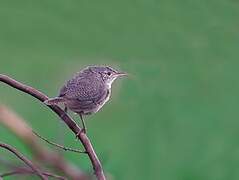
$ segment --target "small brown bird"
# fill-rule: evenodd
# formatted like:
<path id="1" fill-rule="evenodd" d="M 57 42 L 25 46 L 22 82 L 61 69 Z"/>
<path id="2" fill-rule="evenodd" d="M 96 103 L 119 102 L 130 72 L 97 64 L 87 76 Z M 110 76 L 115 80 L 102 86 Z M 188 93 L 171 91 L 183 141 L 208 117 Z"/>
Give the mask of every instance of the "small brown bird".
<path id="1" fill-rule="evenodd" d="M 82 130 L 86 133 L 86 129 L 83 117 L 83 115 L 89 115 L 98 112 L 109 99 L 111 92 L 111 86 L 115 79 L 121 76 L 127 75 L 126 73 L 120 72 L 116 70 L 109 66 L 90 66 L 85 68 L 79 72 L 62 87 L 58 96 L 47 100 L 44 103 L 48 105 L 55 105 L 61 103 L 65 104 L 65 111 L 66 113 L 68 108 L 79 115 L 82 121 L 83 126 Z"/>

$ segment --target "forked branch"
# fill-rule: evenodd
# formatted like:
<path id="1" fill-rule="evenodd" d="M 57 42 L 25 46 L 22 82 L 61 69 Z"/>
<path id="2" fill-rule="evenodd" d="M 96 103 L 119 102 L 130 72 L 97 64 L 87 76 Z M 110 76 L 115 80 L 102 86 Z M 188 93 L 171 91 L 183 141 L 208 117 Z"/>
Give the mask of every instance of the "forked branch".
<path id="1" fill-rule="evenodd" d="M 14 148 L 11 146 L 7 144 L 0 142 L 0 147 L 1 147 L 9 151 L 15 155 L 21 160 L 28 166 L 32 169 L 33 172 L 41 178 L 41 179 L 45 180 L 49 179 L 41 172 L 41 170 L 37 167 L 29 160 Z"/>
<path id="2" fill-rule="evenodd" d="M 40 144 L 39 143 L 37 137 L 32 133 L 32 129 L 28 123 L 22 118 L 13 111 L 7 107 L 1 104 L 0 105 L 0 125 L 3 125 L 17 136 L 29 149 L 32 153 L 33 157 L 39 161 L 40 162 L 46 164 L 57 171 L 62 173 L 71 179 L 76 180 L 87 180 L 90 178 L 87 174 L 82 172 L 79 168 L 69 162 L 59 153 L 55 151 L 51 151 Z M 0 164 L 4 164 L 6 167 L 6 165 L 12 169 L 16 169 L 16 166 L 14 166 L 1 159 L 0 160 Z"/>

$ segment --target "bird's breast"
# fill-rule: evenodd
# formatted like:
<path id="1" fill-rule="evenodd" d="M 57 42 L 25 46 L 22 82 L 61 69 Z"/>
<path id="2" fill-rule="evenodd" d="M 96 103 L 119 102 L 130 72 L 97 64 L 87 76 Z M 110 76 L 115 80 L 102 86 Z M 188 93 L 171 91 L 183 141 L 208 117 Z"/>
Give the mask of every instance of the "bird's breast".
<path id="1" fill-rule="evenodd" d="M 95 108 L 94 113 L 98 112 L 104 105 L 109 99 L 111 94 L 111 89 L 107 89 L 107 93 L 105 99 L 101 101 L 103 102 L 100 102 L 98 106 Z"/>

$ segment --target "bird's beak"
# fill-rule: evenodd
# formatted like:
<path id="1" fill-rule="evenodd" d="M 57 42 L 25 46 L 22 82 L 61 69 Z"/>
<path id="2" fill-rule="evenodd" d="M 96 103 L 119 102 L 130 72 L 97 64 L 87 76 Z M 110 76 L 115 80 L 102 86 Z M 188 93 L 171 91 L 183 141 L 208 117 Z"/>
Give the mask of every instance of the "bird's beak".
<path id="1" fill-rule="evenodd" d="M 120 76 L 128 76 L 128 74 L 124 72 L 117 72 L 119 73 L 115 73 L 115 76 L 119 77 Z"/>

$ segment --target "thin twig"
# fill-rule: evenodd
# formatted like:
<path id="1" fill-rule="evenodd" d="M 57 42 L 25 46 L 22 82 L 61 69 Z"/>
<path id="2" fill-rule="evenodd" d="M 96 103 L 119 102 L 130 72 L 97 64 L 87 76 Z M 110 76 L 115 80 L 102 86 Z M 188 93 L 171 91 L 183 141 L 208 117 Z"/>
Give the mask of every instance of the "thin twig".
<path id="1" fill-rule="evenodd" d="M 1 147 L 13 153 L 14 154 L 27 165 L 32 169 L 34 173 L 38 175 L 41 179 L 45 180 L 49 179 L 41 172 L 41 170 L 37 167 L 29 160 L 14 148 L 11 146 L 7 144 L 0 142 L 0 147 Z"/>
<path id="2" fill-rule="evenodd" d="M 32 170 L 25 167 L 23 168 L 17 168 L 16 170 L 4 173 L 0 175 L 0 177 L 5 177 L 15 175 L 28 174 L 32 174 L 36 173 L 32 171 Z M 42 172 L 42 174 L 44 174 L 46 176 L 51 177 L 62 180 L 66 180 L 66 178 L 62 176 L 57 175 L 47 172 Z"/>
<path id="3" fill-rule="evenodd" d="M 32 129 L 32 131 L 35 135 L 49 144 L 57 147 L 66 151 L 69 151 L 79 153 L 85 153 L 87 152 L 83 151 L 67 147 L 64 146 L 53 142 L 43 137 L 34 131 Z"/>
<path id="4" fill-rule="evenodd" d="M 98 180 L 105 180 L 105 176 L 103 171 L 102 166 L 97 156 L 89 139 L 86 134 L 82 132 L 80 127 L 76 124 L 74 120 L 69 117 L 59 106 L 55 105 L 49 105 L 48 107 L 54 111 L 65 123 L 71 130 L 80 140 L 84 147 L 91 161 L 94 171 L 95 174 Z M 31 95 L 32 96 L 43 102 L 49 98 L 44 94 L 37 90 L 29 86 L 23 84 L 5 75 L 0 74 L 0 81 L 4 82 L 5 83 L 14 88 Z"/>

